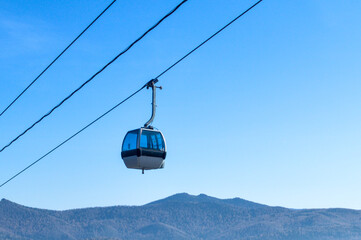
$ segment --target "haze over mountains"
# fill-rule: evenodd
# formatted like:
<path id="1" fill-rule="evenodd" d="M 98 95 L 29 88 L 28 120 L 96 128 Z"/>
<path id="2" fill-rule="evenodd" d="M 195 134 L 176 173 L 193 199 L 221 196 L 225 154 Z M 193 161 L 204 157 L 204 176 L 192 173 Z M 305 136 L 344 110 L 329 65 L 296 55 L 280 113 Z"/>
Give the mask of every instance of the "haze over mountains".
<path id="1" fill-rule="evenodd" d="M 141 206 L 121 206 L 98 208 L 90 208 L 62 211 L 55 211 L 38 209 L 22 206 L 4 199 L 0 203 L 0 239 L 28 240 L 33 239 L 109 239 L 113 240 L 128 239 L 205 239 L 288 240 L 351 240 L 361 239 L 361 211 L 342 209 L 319 209 L 297 210 L 278 207 L 271 207 L 237 198 L 222 200 L 204 195 L 194 196 L 182 193 Z"/>

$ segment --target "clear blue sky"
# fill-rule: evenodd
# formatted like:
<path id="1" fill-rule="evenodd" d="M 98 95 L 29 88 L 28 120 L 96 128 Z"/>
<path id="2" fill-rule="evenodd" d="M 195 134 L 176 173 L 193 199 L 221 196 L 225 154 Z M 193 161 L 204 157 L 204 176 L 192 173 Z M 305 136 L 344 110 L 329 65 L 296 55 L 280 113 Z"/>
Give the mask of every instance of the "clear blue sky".
<path id="1" fill-rule="evenodd" d="M 205 194 L 221 198 L 239 197 L 260 203 L 296 208 L 340 207 L 361 209 L 361 160 L 361 93 L 361 70 L 360 66 L 361 46 L 361 1 L 311 0 L 265 0 L 258 7 L 161 78 L 159 84 L 165 89 L 158 92 L 158 108 L 154 125 L 163 131 L 168 145 L 168 154 L 165 168 L 141 175 L 140 171 L 126 169 L 120 157 L 120 146 L 126 131 L 142 126 L 150 115 L 151 91 L 144 91 L 0 190 L 0 197 L 33 207 L 60 209 L 116 205 L 139 205 L 177 193 Z M 0 154 L 0 182 L 4 181 L 150 80 L 230 20 L 255 2 L 250 0 L 204 1 L 190 0 L 177 12 L 64 105 L 15 144 Z M 178 0 L 119 0 L 0 120 L 0 146 L 4 145 L 87 79 L 177 4 Z M 0 12 L 0 104 L 1 110 L 111 1 L 50 1 L 2 0 Z"/>

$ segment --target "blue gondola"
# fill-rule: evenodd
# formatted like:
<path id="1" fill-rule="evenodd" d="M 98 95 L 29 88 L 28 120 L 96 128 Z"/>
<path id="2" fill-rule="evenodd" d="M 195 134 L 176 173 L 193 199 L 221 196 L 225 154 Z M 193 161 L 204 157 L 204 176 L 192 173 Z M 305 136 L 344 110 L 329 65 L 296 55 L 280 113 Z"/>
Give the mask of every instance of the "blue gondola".
<path id="1" fill-rule="evenodd" d="M 154 128 L 149 124 L 153 122 L 155 116 L 156 100 L 155 102 L 156 94 L 156 88 L 155 83 L 159 80 L 155 79 L 146 84 L 147 88 L 152 88 L 152 115 L 148 122 L 143 127 L 133 130 L 129 131 L 124 138 L 122 148 L 121 156 L 127 168 L 137 169 L 141 169 L 143 174 L 145 169 L 146 170 L 163 168 L 166 155 L 166 143 L 163 134 L 158 130 L 154 130 Z"/>

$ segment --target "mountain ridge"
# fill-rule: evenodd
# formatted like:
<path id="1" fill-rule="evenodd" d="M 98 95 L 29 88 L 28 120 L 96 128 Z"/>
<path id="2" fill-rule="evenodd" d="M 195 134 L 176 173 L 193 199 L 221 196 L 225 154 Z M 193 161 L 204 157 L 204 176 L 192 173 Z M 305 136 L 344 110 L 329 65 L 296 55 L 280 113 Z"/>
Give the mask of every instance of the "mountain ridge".
<path id="1" fill-rule="evenodd" d="M 221 203 L 227 203 L 231 205 L 237 205 L 245 207 L 255 208 L 262 207 L 269 207 L 269 206 L 257 203 L 239 198 L 221 199 L 209 196 L 205 194 L 193 195 L 191 195 L 187 193 L 178 193 L 165 198 L 160 200 L 154 201 L 144 205 L 142 206 L 147 206 L 159 204 L 170 203 L 176 203 L 183 202 L 192 203 L 196 204 L 204 202 Z"/>
<path id="2" fill-rule="evenodd" d="M 13 239 L 20 240 L 39 239 L 110 239 L 114 240 L 127 239 L 222 239 L 237 239 L 256 240 L 260 239 L 285 240 L 346 240 L 352 240 L 361 239 L 361 211 L 357 210 L 337 208 L 329 209 L 289 209 L 281 207 L 272 207 L 238 198 L 228 199 L 220 199 L 202 194 L 196 196 L 185 193 L 180 193 L 140 206 L 120 206 L 87 208 L 58 211 L 44 209 L 30 208 L 4 199 L 0 200 L 0 239 Z"/>

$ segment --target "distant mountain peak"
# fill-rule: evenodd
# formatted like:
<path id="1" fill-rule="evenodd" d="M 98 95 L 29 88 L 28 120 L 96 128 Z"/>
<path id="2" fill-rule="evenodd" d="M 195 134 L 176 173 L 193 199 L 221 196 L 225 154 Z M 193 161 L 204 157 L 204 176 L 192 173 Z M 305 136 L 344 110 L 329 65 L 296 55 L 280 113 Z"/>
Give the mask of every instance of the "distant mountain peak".
<path id="1" fill-rule="evenodd" d="M 163 199 L 162 199 L 152 202 L 146 205 L 162 204 L 167 203 L 176 203 L 180 202 L 185 203 L 195 202 L 199 202 L 200 200 L 211 199 L 211 198 L 204 194 L 201 194 L 197 196 L 188 194 L 189 193 L 179 193 L 172 195 Z"/>
<path id="2" fill-rule="evenodd" d="M 203 193 L 202 193 L 197 196 L 199 197 L 207 197 L 209 196 Z"/>
<path id="3" fill-rule="evenodd" d="M 3 209 L 4 207 L 8 209 L 11 208 L 21 208 L 21 207 L 25 208 L 25 207 L 21 205 L 11 201 L 4 198 L 2 200 L 1 198 L 0 205 Z"/>
<path id="4" fill-rule="evenodd" d="M 0 204 L 12 204 L 16 205 L 16 203 L 14 203 L 4 198 L 2 198 L 0 202 Z"/>
<path id="5" fill-rule="evenodd" d="M 209 196 L 203 193 L 198 195 L 191 195 L 187 193 L 179 193 L 174 195 L 173 195 L 163 199 L 149 203 L 148 205 L 175 204 L 173 203 L 192 204 L 208 203 L 219 204 L 225 204 L 243 208 L 254 208 L 267 207 L 267 205 L 260 204 L 249 201 L 239 198 L 225 199 L 221 199 Z"/>

